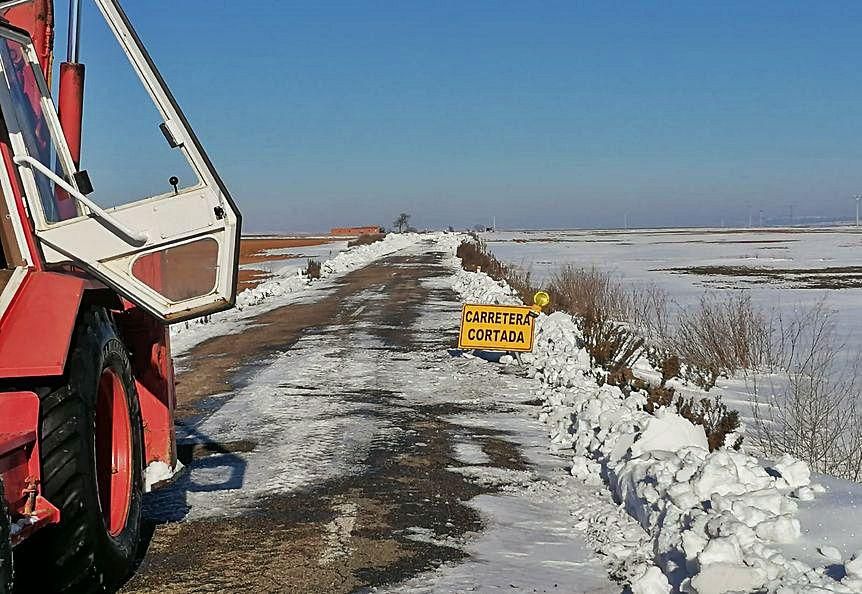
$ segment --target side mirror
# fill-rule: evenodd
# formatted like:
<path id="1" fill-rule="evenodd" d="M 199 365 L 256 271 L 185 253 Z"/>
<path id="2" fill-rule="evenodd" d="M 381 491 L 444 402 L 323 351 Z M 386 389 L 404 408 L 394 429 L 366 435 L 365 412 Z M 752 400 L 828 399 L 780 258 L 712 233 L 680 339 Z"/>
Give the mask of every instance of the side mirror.
<path id="1" fill-rule="evenodd" d="M 75 182 L 82 195 L 87 195 L 93 192 L 94 190 L 92 183 L 88 174 L 87 170 L 81 170 L 74 173 L 73 176 Z"/>

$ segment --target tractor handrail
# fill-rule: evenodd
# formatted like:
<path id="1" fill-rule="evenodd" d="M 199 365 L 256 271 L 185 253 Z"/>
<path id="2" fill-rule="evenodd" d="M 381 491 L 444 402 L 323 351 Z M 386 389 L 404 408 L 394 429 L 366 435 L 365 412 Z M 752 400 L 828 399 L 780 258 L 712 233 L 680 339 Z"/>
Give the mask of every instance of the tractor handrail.
<path id="1" fill-rule="evenodd" d="M 110 227 L 128 239 L 132 245 L 144 245 L 148 240 L 148 235 L 130 228 L 81 193 L 65 180 L 37 159 L 27 155 L 13 157 L 14 162 L 19 165 L 33 167 L 63 189 L 72 197 L 84 205 L 96 216 L 104 221 Z"/>

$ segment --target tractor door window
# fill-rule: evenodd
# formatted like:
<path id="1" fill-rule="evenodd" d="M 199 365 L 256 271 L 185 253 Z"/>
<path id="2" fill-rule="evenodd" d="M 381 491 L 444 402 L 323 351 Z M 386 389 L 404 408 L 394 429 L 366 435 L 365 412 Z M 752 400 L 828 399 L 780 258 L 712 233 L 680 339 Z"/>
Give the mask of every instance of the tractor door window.
<path id="1" fill-rule="evenodd" d="M 171 196 L 199 186 L 201 179 L 189 163 L 181 147 L 173 148 L 160 126 L 166 120 L 156 107 L 95 4 L 88 2 L 82 8 L 82 25 L 87 34 L 82 37 L 81 52 L 87 68 L 83 121 L 84 137 L 80 167 L 87 169 L 95 191 L 88 197 L 104 208 L 120 206 L 157 196 Z"/>
<path id="2" fill-rule="evenodd" d="M 50 169 L 60 172 L 62 178 L 70 179 L 58 163 L 50 131 L 42 106 L 42 93 L 34 70 L 25 53 L 22 45 L 15 41 L 3 37 L 0 41 L 0 60 L 8 78 L 13 102 L 23 139 L 29 155 L 38 160 Z M 43 175 L 35 175 L 46 220 L 50 223 L 57 222 L 78 216 L 78 211 L 75 201 Z"/>

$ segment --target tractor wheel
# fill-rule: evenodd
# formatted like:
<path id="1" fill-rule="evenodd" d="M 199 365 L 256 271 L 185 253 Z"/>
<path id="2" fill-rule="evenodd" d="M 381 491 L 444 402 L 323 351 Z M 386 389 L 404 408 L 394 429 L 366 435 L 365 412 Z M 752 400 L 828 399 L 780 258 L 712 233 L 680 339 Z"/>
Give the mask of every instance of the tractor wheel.
<path id="1" fill-rule="evenodd" d="M 19 575 L 26 575 L 28 584 L 34 576 L 38 585 L 32 591 L 88 594 L 114 591 L 133 570 L 140 537 L 143 488 L 143 448 L 141 414 L 128 355 L 109 313 L 101 307 L 84 311 L 78 322 L 67 367 L 66 384 L 42 397 L 41 422 L 42 494 L 61 510 L 61 522 L 34 535 L 19 556 L 26 558 Z"/>
<path id="2" fill-rule="evenodd" d="M 0 479 L 0 594 L 10 594 L 12 590 L 13 569 L 12 562 L 11 531 L 10 518 L 8 512 L 4 495 L 3 483 Z"/>

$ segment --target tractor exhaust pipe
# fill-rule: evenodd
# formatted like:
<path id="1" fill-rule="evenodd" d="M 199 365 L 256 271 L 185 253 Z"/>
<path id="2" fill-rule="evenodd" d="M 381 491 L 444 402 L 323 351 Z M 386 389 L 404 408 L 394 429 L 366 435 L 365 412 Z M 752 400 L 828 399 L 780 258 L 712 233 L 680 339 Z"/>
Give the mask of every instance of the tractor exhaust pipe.
<path id="1" fill-rule="evenodd" d="M 80 167 L 82 135 L 83 101 L 85 74 L 85 66 L 79 62 L 81 19 L 81 0 L 70 0 L 69 12 L 67 52 L 67 61 L 60 64 L 58 100 L 58 113 L 61 125 L 76 169 Z"/>
<path id="2" fill-rule="evenodd" d="M 81 28 L 80 20 L 81 4 L 81 0 L 70 0 L 68 31 L 67 48 L 67 62 L 72 63 L 78 63 L 79 59 L 79 44 Z"/>

